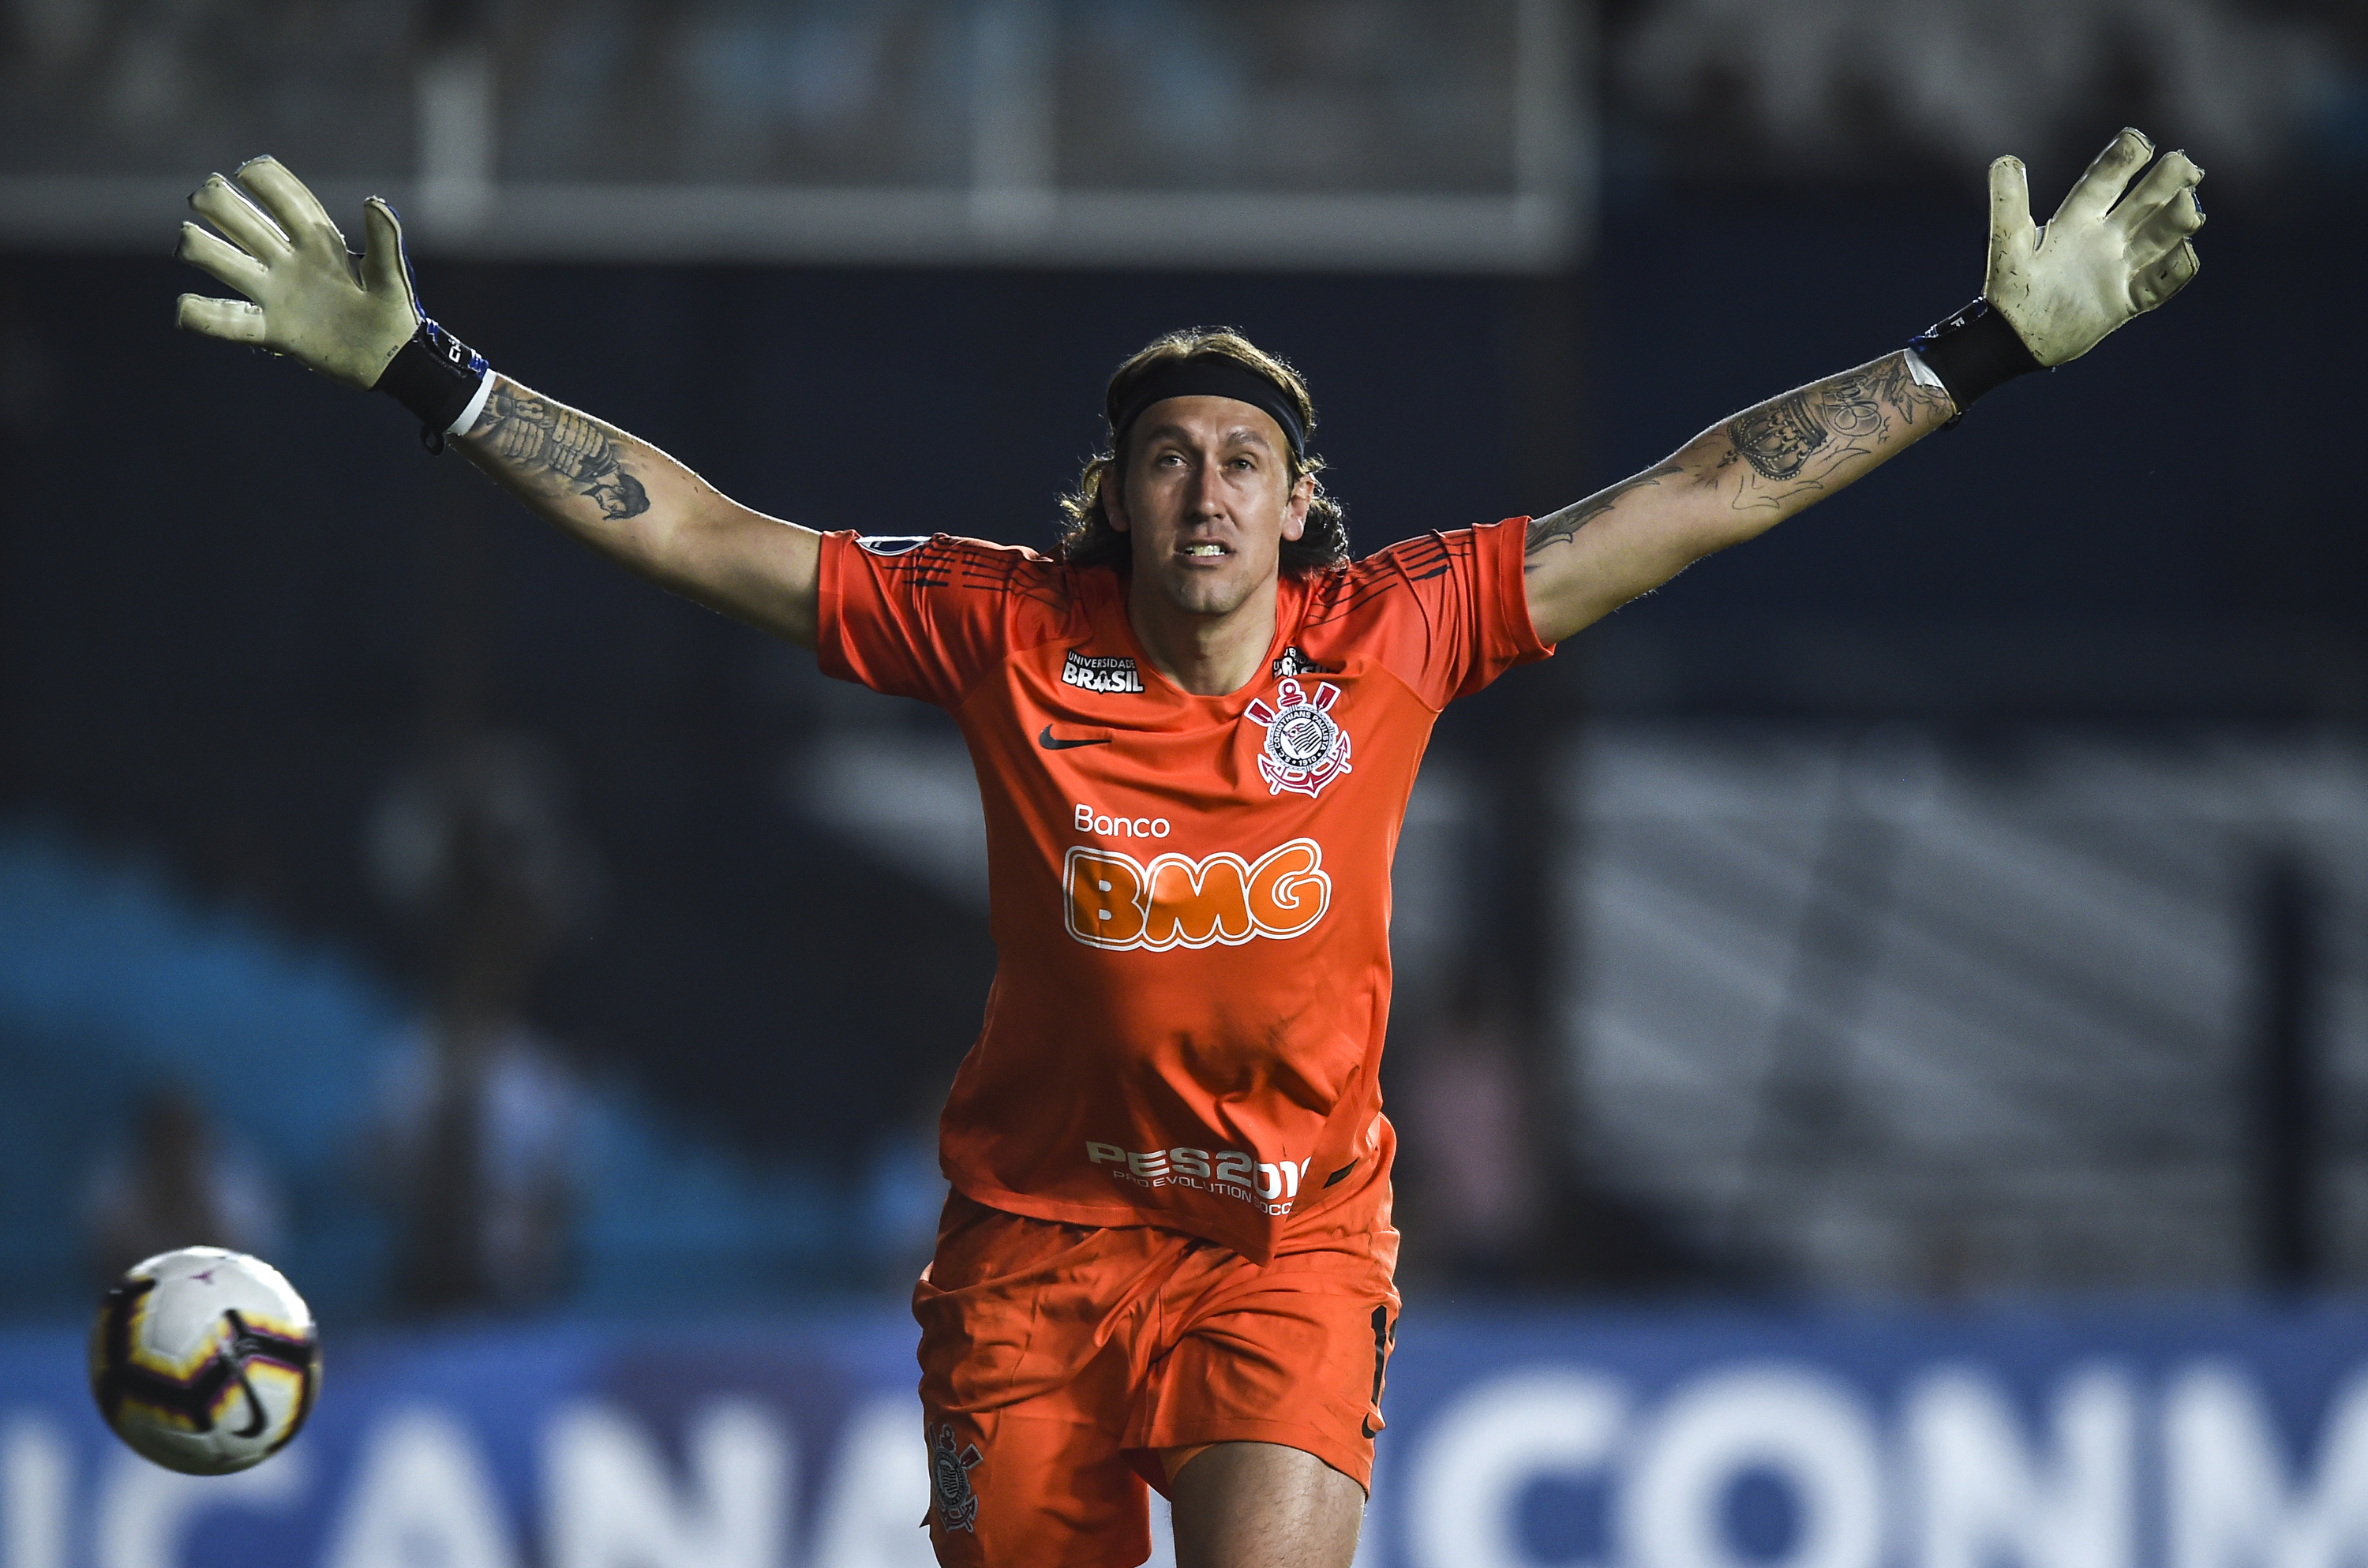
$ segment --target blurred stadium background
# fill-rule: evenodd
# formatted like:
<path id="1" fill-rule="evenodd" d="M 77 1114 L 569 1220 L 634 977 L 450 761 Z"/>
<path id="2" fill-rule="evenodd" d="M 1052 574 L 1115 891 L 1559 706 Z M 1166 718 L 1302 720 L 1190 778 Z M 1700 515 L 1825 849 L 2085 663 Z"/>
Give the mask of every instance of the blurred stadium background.
<path id="1" fill-rule="evenodd" d="M 395 410 L 170 331 L 172 225 L 202 175 L 270 150 L 349 216 L 370 189 L 404 208 L 428 304 L 507 371 L 661 443 L 743 500 L 814 526 L 1047 542 L 1113 362 L 1170 325 L 1235 323 L 1308 372 L 1357 545 L 1561 505 L 1646 464 L 1727 410 L 1892 347 L 1979 288 L 1987 159 L 2021 153 L 2044 208 L 2124 122 L 2207 166 L 2203 276 L 2177 304 L 1751 548 L 1708 562 L 1445 721 L 1401 849 L 1391 1075 L 1409 1304 L 1370 1563 L 2325 1568 L 2367 1561 L 2368 895 L 2368 654 L 2352 278 L 2368 235 L 2368 13 L 2327 0 L 935 0 L 533 4 L 6 0 L 0 16 L 0 1562 L 9 1568 L 304 1562 L 344 1568 L 733 1568 L 927 1562 L 903 1299 L 935 1219 L 932 1119 L 991 972 L 975 790 L 951 725 L 638 584 L 544 533 L 458 462 L 427 460 Z M 144 1252 L 200 1238 L 278 1259 L 325 1319 L 332 1369 L 317 1433 L 246 1480 L 194 1486 L 109 1453 L 79 1392 L 73 1327 L 102 1278 Z"/>

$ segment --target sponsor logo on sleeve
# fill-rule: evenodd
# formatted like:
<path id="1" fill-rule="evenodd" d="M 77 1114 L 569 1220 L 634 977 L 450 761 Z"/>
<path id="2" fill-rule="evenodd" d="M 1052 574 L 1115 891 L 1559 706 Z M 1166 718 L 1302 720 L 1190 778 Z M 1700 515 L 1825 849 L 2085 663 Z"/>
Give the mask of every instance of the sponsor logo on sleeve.
<path id="1" fill-rule="evenodd" d="M 908 553 L 928 544 L 934 536 L 928 535 L 912 536 L 860 536 L 856 541 L 862 550 L 874 555 L 893 557 Z"/>
<path id="2" fill-rule="evenodd" d="M 1212 1151 L 1185 1147 L 1133 1153 L 1115 1144 L 1088 1142 L 1085 1147 L 1090 1166 L 1109 1166 L 1112 1179 L 1153 1190 L 1178 1188 L 1203 1191 L 1249 1203 L 1272 1217 L 1290 1214 L 1311 1159 L 1259 1163 L 1253 1153 L 1236 1150 Z"/>
<path id="3" fill-rule="evenodd" d="M 1328 682 L 1320 683 L 1312 698 L 1295 677 L 1280 681 L 1274 707 L 1260 699 L 1251 702 L 1246 716 L 1265 728 L 1265 740 L 1257 763 L 1273 795 L 1288 790 L 1315 797 L 1337 777 L 1350 772 L 1350 738 L 1329 713 L 1342 693 Z"/>
<path id="4" fill-rule="evenodd" d="M 1136 661 L 1130 657 L 1085 655 L 1073 650 L 1066 653 L 1062 676 L 1064 684 L 1099 694 L 1142 693 L 1144 688 Z"/>

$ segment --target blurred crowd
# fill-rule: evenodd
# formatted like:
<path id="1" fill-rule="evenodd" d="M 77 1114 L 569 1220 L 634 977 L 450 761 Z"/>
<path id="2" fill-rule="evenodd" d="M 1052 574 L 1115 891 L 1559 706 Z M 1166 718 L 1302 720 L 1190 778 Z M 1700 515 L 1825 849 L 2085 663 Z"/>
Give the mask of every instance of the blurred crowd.
<path id="1" fill-rule="evenodd" d="M 1495 0 L 1480 5 L 1423 0 L 894 0 L 865 6 L 598 1 L 561 6 L 437 0 L 369 6 L 245 0 L 162 6 L 137 0 L 14 0 L 0 45 L 0 175 L 182 175 L 190 146 L 273 146 L 334 175 L 402 176 L 423 141 L 436 64 L 462 51 L 487 62 L 503 181 L 653 180 L 894 186 L 966 185 L 973 176 L 973 100 L 1005 36 L 1043 55 L 1055 135 L 1054 181 L 1081 188 L 1485 189 L 1509 180 L 1516 86 L 1508 50 L 1541 5 L 1562 10 L 1592 93 L 1600 94 L 1614 166 L 1694 177 L 1901 178 L 2021 148 L 2027 157 L 2090 142 L 2106 114 L 2171 124 L 2230 170 L 2262 171 L 2315 140 L 2359 133 L 2359 9 L 2329 0 L 2238 5 L 2227 0 L 1825 0 L 1772 7 L 1741 0 Z"/>

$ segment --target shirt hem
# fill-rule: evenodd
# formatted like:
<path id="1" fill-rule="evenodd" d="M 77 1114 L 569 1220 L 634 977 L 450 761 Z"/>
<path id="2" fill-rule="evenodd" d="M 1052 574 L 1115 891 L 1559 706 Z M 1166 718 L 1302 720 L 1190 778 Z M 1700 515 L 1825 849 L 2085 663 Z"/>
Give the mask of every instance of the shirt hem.
<path id="1" fill-rule="evenodd" d="M 1001 1187 L 953 1176 L 950 1183 L 965 1197 L 986 1207 L 1029 1218 L 1094 1228 L 1139 1226 L 1178 1233 L 1223 1246 L 1262 1268 L 1273 1262 L 1281 1237 L 1271 1234 L 1260 1241 L 1234 1229 L 1214 1225 L 1196 1225 L 1171 1210 L 1155 1211 L 1126 1203 L 1100 1204 L 1016 1193 Z M 1318 1210 L 1277 1218 L 1287 1220 L 1304 1219 Z"/>

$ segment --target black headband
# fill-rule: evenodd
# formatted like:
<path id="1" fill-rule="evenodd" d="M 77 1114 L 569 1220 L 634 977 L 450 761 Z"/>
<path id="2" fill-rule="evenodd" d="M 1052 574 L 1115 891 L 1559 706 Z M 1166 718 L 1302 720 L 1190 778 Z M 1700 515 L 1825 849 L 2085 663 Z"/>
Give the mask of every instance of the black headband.
<path id="1" fill-rule="evenodd" d="M 1230 356 L 1206 353 L 1164 363 L 1145 375 L 1111 423 L 1114 448 L 1144 411 L 1155 403 L 1170 398 L 1200 395 L 1219 396 L 1247 403 L 1272 415 L 1297 458 L 1305 460 L 1306 433 L 1293 401 L 1275 382 Z"/>

